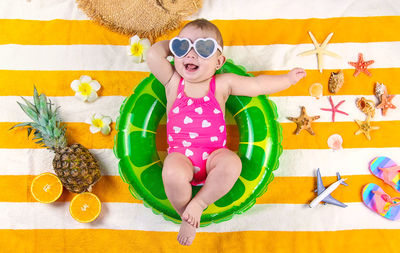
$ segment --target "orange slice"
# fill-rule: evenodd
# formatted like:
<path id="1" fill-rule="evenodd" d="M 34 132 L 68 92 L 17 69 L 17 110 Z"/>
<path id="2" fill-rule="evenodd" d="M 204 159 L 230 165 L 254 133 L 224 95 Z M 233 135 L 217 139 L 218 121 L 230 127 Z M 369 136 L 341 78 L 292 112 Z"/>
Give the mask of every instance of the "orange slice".
<path id="1" fill-rule="evenodd" d="M 61 196 L 63 189 L 62 183 L 56 175 L 52 173 L 47 172 L 39 175 L 34 178 L 31 185 L 31 192 L 34 198 L 38 201 L 42 203 L 50 203 L 55 201 Z"/>
<path id="2" fill-rule="evenodd" d="M 322 84 L 318 83 L 316 83 L 312 84 L 309 88 L 309 91 L 310 95 L 318 99 L 322 96 L 323 91 L 323 87 Z"/>
<path id="3" fill-rule="evenodd" d="M 79 222 L 84 223 L 86 223 L 94 221 L 99 215 L 101 211 L 101 203 L 99 199 L 96 195 L 93 194 L 88 192 L 84 192 L 75 196 L 71 201 L 69 209 L 70 213 L 73 218 Z"/>

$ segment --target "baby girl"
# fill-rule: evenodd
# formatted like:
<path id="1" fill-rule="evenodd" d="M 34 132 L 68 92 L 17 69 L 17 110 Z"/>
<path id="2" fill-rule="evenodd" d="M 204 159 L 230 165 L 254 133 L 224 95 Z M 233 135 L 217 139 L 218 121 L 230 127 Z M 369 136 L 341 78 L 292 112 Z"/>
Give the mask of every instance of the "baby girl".
<path id="1" fill-rule="evenodd" d="M 296 68 L 283 75 L 262 75 L 255 77 L 245 77 L 230 73 L 215 75 L 216 70 L 222 67 L 226 59 L 222 53 L 223 49 L 223 40 L 220 32 L 215 25 L 204 19 L 197 19 L 185 25 L 176 38 L 155 43 L 148 51 L 147 56 L 148 66 L 157 79 L 165 86 L 167 101 L 167 118 L 168 154 L 164 162 L 162 176 L 166 194 L 172 205 L 181 217 L 182 221 L 178 235 L 178 242 L 183 245 L 190 245 L 193 241 L 204 209 L 225 195 L 233 187 L 241 172 L 241 161 L 237 154 L 226 147 L 225 103 L 230 95 L 255 96 L 277 92 L 288 88 L 307 75 L 303 69 Z M 192 185 L 203 185 L 200 191 L 192 198 Z M 174 55 L 174 67 L 166 58 L 170 55 Z"/>

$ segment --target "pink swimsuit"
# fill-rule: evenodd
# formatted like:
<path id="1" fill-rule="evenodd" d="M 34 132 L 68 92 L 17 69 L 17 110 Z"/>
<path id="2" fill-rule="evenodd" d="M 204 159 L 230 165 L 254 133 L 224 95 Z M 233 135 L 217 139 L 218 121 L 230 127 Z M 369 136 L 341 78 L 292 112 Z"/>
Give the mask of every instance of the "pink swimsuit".
<path id="1" fill-rule="evenodd" d="M 221 148 L 226 148 L 226 126 L 224 116 L 220 106 L 215 97 L 215 75 L 210 82 L 209 90 L 206 96 L 199 98 L 192 98 L 185 95 L 184 90 L 184 81 L 182 78 L 178 87 L 178 95 L 168 115 L 167 123 L 168 153 L 177 152 L 181 153 L 190 159 L 194 167 L 194 177 L 191 183 L 193 185 L 200 185 L 204 184 L 207 175 L 206 170 L 206 164 L 208 156 L 214 151 Z"/>

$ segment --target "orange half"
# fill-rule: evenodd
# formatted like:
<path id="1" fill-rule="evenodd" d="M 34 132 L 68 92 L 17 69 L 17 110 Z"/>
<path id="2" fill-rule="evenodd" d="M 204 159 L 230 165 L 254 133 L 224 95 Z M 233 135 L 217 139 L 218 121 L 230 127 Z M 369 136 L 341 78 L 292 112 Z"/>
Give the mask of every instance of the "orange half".
<path id="1" fill-rule="evenodd" d="M 55 201 L 61 196 L 63 189 L 62 183 L 56 175 L 52 173 L 47 172 L 39 175 L 34 178 L 31 185 L 31 192 L 34 198 L 38 201 L 42 203 L 50 203 Z"/>
<path id="2" fill-rule="evenodd" d="M 99 215 L 101 211 L 101 203 L 99 199 L 96 195 L 93 194 L 88 192 L 84 192 L 75 196 L 71 201 L 69 209 L 70 213 L 73 218 L 79 222 L 84 223 L 86 223 L 94 221 Z"/>

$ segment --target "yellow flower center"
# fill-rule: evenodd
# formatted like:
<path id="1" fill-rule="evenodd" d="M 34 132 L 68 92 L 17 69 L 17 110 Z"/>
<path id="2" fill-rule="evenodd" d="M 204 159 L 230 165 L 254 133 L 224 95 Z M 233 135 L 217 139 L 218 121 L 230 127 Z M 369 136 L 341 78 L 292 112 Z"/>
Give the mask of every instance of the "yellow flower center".
<path id="1" fill-rule="evenodd" d="M 93 119 L 92 122 L 93 126 L 98 128 L 102 128 L 104 125 L 103 121 L 100 119 Z"/>
<path id="2" fill-rule="evenodd" d="M 143 50 L 144 50 L 143 46 L 139 43 L 134 43 L 133 45 L 132 43 L 131 50 L 132 55 L 137 56 L 139 56 L 143 54 Z"/>
<path id="3" fill-rule="evenodd" d="M 81 83 L 79 86 L 79 91 L 82 95 L 87 96 L 89 96 L 90 95 L 92 91 L 92 87 L 87 83 Z"/>

